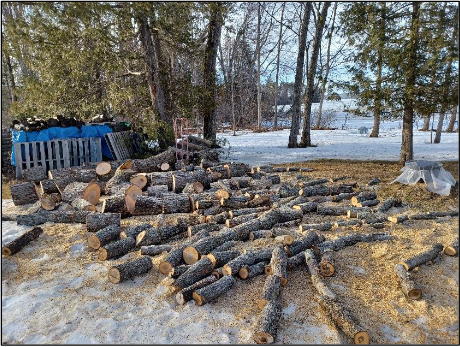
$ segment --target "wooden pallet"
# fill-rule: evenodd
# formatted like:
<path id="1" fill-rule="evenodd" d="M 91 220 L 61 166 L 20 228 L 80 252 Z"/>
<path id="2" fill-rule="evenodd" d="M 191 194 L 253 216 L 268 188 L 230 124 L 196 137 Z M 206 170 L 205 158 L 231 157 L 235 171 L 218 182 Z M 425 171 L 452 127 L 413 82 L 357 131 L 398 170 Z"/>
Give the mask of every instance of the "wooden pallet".
<path id="1" fill-rule="evenodd" d="M 133 156 L 136 151 L 136 142 L 134 136 L 135 134 L 131 131 L 123 131 L 121 132 L 116 132 L 108 133 L 104 135 L 108 145 L 112 153 L 114 160 L 125 160 L 133 157 Z"/>
<path id="2" fill-rule="evenodd" d="M 14 143 L 16 167 L 16 178 L 22 178 L 22 170 L 40 166 L 45 166 L 47 171 L 53 169 L 58 169 L 84 165 L 90 163 L 102 161 L 101 138 L 95 137 L 91 138 L 57 139 L 56 140 Z"/>

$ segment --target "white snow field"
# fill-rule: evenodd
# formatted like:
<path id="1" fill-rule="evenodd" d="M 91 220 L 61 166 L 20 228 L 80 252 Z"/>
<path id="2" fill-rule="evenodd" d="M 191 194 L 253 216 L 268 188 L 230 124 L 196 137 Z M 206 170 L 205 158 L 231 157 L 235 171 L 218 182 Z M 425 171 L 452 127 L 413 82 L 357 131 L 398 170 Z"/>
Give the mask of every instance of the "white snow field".
<path id="1" fill-rule="evenodd" d="M 219 133 L 217 137 L 227 139 L 230 146 L 226 160 L 239 161 L 253 165 L 257 165 L 308 161 L 318 159 L 341 159 L 398 161 L 400 152 L 402 124 L 402 120 L 382 121 L 379 138 L 371 138 L 365 134 L 360 134 L 358 128 L 367 127 L 370 133 L 373 123 L 373 117 L 360 117 L 344 114 L 344 107 L 353 105 L 349 99 L 342 102 L 325 102 L 324 110 L 337 112 L 330 127 L 338 130 L 311 130 L 312 141 L 317 147 L 287 149 L 289 130 L 285 130 L 256 133 L 249 131 L 238 131 L 236 136 L 232 136 L 232 132 Z M 417 130 L 422 127 L 422 120 L 414 122 L 414 159 L 421 159 L 437 161 L 453 161 L 459 159 L 458 140 L 458 133 L 442 133 L 441 144 L 430 144 L 431 133 Z M 318 104 L 313 104 L 313 112 L 317 109 Z M 450 120 L 446 117 L 445 124 Z M 435 127 L 438 122 L 435 118 Z"/>

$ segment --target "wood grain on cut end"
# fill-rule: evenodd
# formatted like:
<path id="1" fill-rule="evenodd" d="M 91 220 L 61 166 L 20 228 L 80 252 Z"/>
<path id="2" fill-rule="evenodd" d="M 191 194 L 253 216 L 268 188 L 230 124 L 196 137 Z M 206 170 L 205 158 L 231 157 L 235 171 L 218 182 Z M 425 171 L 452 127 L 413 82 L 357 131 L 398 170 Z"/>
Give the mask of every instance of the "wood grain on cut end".
<path id="1" fill-rule="evenodd" d="M 119 283 L 121 278 L 119 270 L 116 268 L 111 268 L 108 273 L 108 278 L 111 283 Z"/>
<path id="2" fill-rule="evenodd" d="M 197 262 L 200 258 L 200 254 L 199 253 L 194 247 L 190 246 L 188 247 L 186 247 L 183 251 L 183 258 L 185 263 L 188 264 L 193 264 Z"/>
<path id="3" fill-rule="evenodd" d="M 99 201 L 101 194 L 101 190 L 100 185 L 95 182 L 93 182 L 88 184 L 88 185 L 83 192 L 83 193 L 82 197 L 93 205 L 97 205 Z"/>
<path id="4" fill-rule="evenodd" d="M 202 296 L 199 294 L 195 292 L 192 295 L 193 299 L 198 306 L 201 306 L 205 304 L 205 302 Z"/>
<path id="5" fill-rule="evenodd" d="M 88 234 L 87 242 L 89 247 L 94 249 L 98 249 L 101 247 L 101 243 L 98 237 L 94 234 L 90 234 L 89 236 Z"/>
<path id="6" fill-rule="evenodd" d="M 99 260 L 103 261 L 108 259 L 108 253 L 106 249 L 104 248 L 99 248 L 98 251 L 98 260 Z"/>
<path id="7" fill-rule="evenodd" d="M 258 344 L 270 344 L 274 342 L 274 338 L 269 333 L 263 332 L 258 332 L 254 334 L 254 341 Z"/>
<path id="8" fill-rule="evenodd" d="M 10 256 L 12 253 L 12 251 L 7 247 L 3 247 L 2 250 L 2 255 L 6 256 Z"/>
<path id="9" fill-rule="evenodd" d="M 130 183 L 142 189 L 147 185 L 148 180 L 146 174 L 142 173 L 134 175 L 130 178 Z"/>
<path id="10" fill-rule="evenodd" d="M 319 271 L 322 276 L 325 277 L 329 277 L 333 276 L 335 272 L 335 268 L 334 265 L 328 262 L 321 262 L 319 267 Z"/>
<path id="11" fill-rule="evenodd" d="M 163 163 L 160 165 L 160 169 L 163 171 L 167 171 L 170 170 L 170 166 L 169 163 Z"/>
<path id="12" fill-rule="evenodd" d="M 370 338 L 368 333 L 364 331 L 359 331 L 361 332 L 356 333 L 354 337 L 354 340 L 355 344 L 369 344 L 370 342 Z"/>
<path id="13" fill-rule="evenodd" d="M 165 274 L 163 275 L 168 275 L 172 272 L 174 268 L 169 262 L 165 261 L 164 261 L 159 264 L 159 269 L 160 273 Z"/>
<path id="14" fill-rule="evenodd" d="M 103 176 L 109 174 L 112 169 L 111 164 L 107 162 L 100 162 L 96 167 L 96 174 L 100 176 Z"/>

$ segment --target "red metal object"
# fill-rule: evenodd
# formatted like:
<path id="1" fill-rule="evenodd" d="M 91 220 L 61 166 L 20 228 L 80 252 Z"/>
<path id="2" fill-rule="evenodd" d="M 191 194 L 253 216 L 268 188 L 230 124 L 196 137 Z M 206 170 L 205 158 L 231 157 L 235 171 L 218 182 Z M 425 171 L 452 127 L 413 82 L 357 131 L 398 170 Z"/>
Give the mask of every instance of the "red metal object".
<path id="1" fill-rule="evenodd" d="M 188 124 L 188 118 L 175 118 L 173 123 L 174 127 L 175 143 L 177 151 L 176 152 L 176 159 L 179 160 L 184 159 L 188 160 L 190 155 L 188 145 L 188 134 L 189 136 L 188 129 L 189 131 Z M 178 140 L 181 140 L 182 144 L 185 144 L 185 146 L 180 146 L 182 147 L 179 152 L 178 144 Z"/>

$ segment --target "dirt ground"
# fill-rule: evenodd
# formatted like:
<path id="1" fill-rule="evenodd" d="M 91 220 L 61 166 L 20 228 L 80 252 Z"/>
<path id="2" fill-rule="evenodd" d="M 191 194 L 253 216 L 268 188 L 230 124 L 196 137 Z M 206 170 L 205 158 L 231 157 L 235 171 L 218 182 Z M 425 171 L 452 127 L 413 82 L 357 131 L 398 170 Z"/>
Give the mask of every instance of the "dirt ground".
<path id="1" fill-rule="evenodd" d="M 336 252 L 336 275 L 323 280 L 337 295 L 343 305 L 370 335 L 372 344 L 459 344 L 458 320 L 459 312 L 459 258 L 442 255 L 430 264 L 423 265 L 413 270 L 413 278 L 423 291 L 422 300 L 408 301 L 400 290 L 393 269 L 395 264 L 424 250 L 436 243 L 449 244 L 458 237 L 458 217 L 431 221 L 412 221 L 397 225 L 386 225 L 385 230 L 376 230 L 367 226 L 356 228 L 340 228 L 321 233 L 330 239 L 354 233 L 388 232 L 395 237 L 390 241 L 358 244 Z M 279 166 L 298 166 L 312 168 L 316 171 L 303 174 L 315 178 L 333 178 L 348 175 L 362 190 L 370 179 L 377 177 L 383 182 L 374 187 L 381 201 L 391 196 L 401 198 L 407 207 L 392 210 L 391 214 L 454 210 L 458 209 L 458 185 L 447 198 L 427 192 L 422 183 L 412 186 L 389 184 L 399 173 L 400 164 L 385 162 L 321 160 Z M 3 277 L 10 287 L 35 278 L 44 278 L 54 282 L 60 272 L 70 273 L 88 268 L 93 264 L 105 265 L 108 263 L 97 261 L 95 252 L 86 251 L 70 260 L 69 250 L 84 241 L 85 230 L 82 226 L 70 228 L 65 225 L 46 226 L 41 244 L 9 261 Z M 303 266 L 289 274 L 288 282 L 281 295 L 283 310 L 277 344 L 307 343 L 350 343 L 319 307 L 313 285 Z M 259 276 L 249 281 L 238 281 L 237 285 L 215 302 L 194 310 L 199 315 L 199 311 L 227 312 L 235 317 L 230 326 L 237 336 L 224 343 L 252 343 L 251 333 L 260 312 L 255 303 L 264 282 L 264 276 Z M 68 292 L 65 304 L 88 300 L 89 290 L 110 291 L 114 295 L 98 297 L 97 301 L 107 301 L 109 306 L 111 301 L 121 297 L 130 298 L 126 304 L 132 303 L 141 308 L 147 299 L 139 295 L 139 287 L 145 293 L 153 293 L 163 279 L 157 271 L 152 271 L 137 285 L 124 285 L 122 290 L 109 284 L 100 276 L 85 278 L 80 289 Z M 306 215 L 302 223 L 311 223 L 338 220 L 342 217 Z M 38 264 L 30 261 L 39 257 L 44 249 L 50 258 L 58 258 L 63 261 L 49 261 Z M 448 162 L 443 165 L 458 180 L 458 163 Z M 255 247 L 267 245 L 273 241 L 261 239 L 246 243 L 243 247 Z M 149 218 L 137 217 L 124 220 L 123 225 L 136 224 Z M 293 180 L 298 173 L 282 173 L 282 181 Z M 180 314 L 188 311 L 188 306 L 173 308 Z M 137 255 L 131 254 L 111 263 L 118 263 Z M 296 227 L 286 229 L 286 233 L 296 235 Z M 173 297 L 165 295 L 161 299 L 173 303 Z M 69 261 L 69 269 L 63 269 Z"/>

